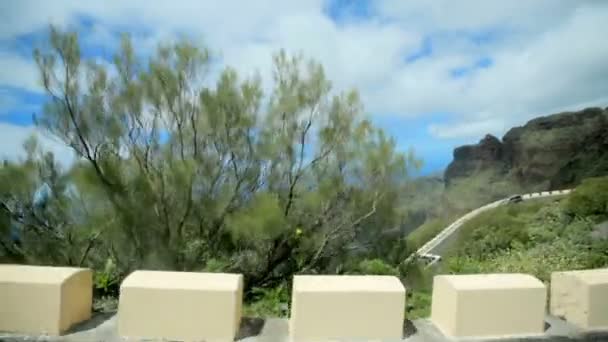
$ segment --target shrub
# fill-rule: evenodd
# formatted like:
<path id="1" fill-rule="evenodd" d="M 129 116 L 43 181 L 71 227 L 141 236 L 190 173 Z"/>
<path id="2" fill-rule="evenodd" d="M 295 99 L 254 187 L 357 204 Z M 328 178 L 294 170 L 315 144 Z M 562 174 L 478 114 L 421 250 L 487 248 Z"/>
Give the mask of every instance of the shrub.
<path id="1" fill-rule="evenodd" d="M 231 264 L 229 260 L 218 259 L 216 258 L 212 258 L 207 261 L 207 262 L 205 266 L 202 271 L 205 272 L 222 272 L 227 271 L 229 267 Z"/>
<path id="2" fill-rule="evenodd" d="M 596 178 L 590 178 L 586 179 L 576 188 L 574 192 L 569 195 L 568 199 L 565 203 L 565 210 L 568 214 L 580 217 L 583 217 L 597 215 L 603 216 L 608 215 L 608 177 L 600 177 Z"/>
<path id="3" fill-rule="evenodd" d="M 571 270 L 600 267 L 605 266 L 608 261 L 605 248 L 607 243 L 592 240 L 589 234 L 593 226 L 589 220 L 576 220 L 563 228 L 562 236 L 557 236 L 553 241 L 531 245 L 526 245 L 515 242 L 511 248 L 484 255 L 472 255 L 464 254 L 453 258 L 449 258 L 446 262 L 447 273 L 465 273 L 469 274 L 480 273 L 522 273 L 531 274 L 544 281 L 549 281 L 551 273 L 557 271 Z"/>
<path id="4" fill-rule="evenodd" d="M 107 259 L 104 268 L 95 272 L 94 275 L 94 291 L 97 297 L 118 297 L 118 289 L 120 278 L 116 265 L 112 259 Z"/>
<path id="5" fill-rule="evenodd" d="M 551 232 L 555 231 L 555 227 L 563 226 L 563 218 L 555 211 L 561 211 L 557 205 L 553 205 L 554 200 L 535 200 L 502 206 L 480 214 L 463 225 L 458 232 L 458 253 L 479 258 L 512 248 L 514 244 L 530 245 L 535 240 L 546 240 L 551 238 Z M 547 221 L 552 223 L 547 225 Z"/>
<path id="6" fill-rule="evenodd" d="M 370 260 L 364 260 L 360 262 L 357 269 L 358 273 L 370 275 L 388 275 L 399 276 L 399 270 L 380 259 L 374 259 Z"/>
<path id="7" fill-rule="evenodd" d="M 428 317 L 430 316 L 431 300 L 431 295 L 430 291 L 413 291 L 409 297 L 408 295 L 406 314 L 407 319 L 415 319 Z"/>
<path id="8" fill-rule="evenodd" d="M 510 208 L 503 207 L 479 215 L 467 223 L 460 229 L 458 238 L 461 252 L 471 256 L 480 257 L 510 248 L 513 241 L 525 242 L 529 240 L 522 221 Z"/>
<path id="9" fill-rule="evenodd" d="M 289 285 L 284 283 L 276 287 L 268 289 L 264 288 L 253 288 L 251 292 L 253 297 L 251 301 L 244 306 L 244 315 L 251 317 L 287 317 L 289 314 L 289 309 L 288 304 L 290 301 Z"/>

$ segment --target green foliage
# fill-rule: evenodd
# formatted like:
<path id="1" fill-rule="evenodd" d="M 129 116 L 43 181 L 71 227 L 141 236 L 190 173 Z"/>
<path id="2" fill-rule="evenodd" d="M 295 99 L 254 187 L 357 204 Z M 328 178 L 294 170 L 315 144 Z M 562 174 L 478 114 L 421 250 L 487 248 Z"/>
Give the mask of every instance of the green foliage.
<path id="1" fill-rule="evenodd" d="M 533 237 L 529 235 L 533 232 L 547 232 L 546 228 L 535 229 L 536 225 L 530 225 L 541 208 L 545 205 L 551 205 L 553 200 L 548 200 L 538 199 L 501 206 L 492 210 L 484 212 L 476 216 L 465 223 L 459 228 L 458 233 L 457 252 L 480 258 L 487 255 L 500 251 L 509 249 L 515 244 L 521 244 L 526 245 Z"/>
<path id="2" fill-rule="evenodd" d="M 268 289 L 264 288 L 252 288 L 252 299 L 244 306 L 244 315 L 250 317 L 286 317 L 289 315 L 288 304 L 290 301 L 290 294 L 288 284 L 281 284 L 276 287 Z"/>
<path id="3" fill-rule="evenodd" d="M 205 266 L 202 270 L 202 272 L 212 272 L 212 273 L 216 272 L 220 273 L 229 271 L 229 270 L 231 263 L 229 260 L 225 260 L 213 258 L 209 259 L 208 259 Z"/>
<path id="4" fill-rule="evenodd" d="M 71 170 L 58 170 L 51 155 L 41 153 L 34 138 L 26 143 L 27 162 L 3 165 L 0 169 L 0 213 L 0 255 L 5 259 L 18 257 L 25 262 L 83 266 L 95 269 L 96 290 L 103 294 L 110 293 L 125 275 L 136 269 L 239 272 L 246 277 L 246 292 L 274 288 L 296 273 L 337 273 L 358 265 L 361 260 L 380 259 L 390 265 L 402 257 L 400 233 L 383 234 L 401 224 L 404 214 L 395 204 L 405 189 L 408 172 L 421 164 L 412 152 L 399 153 L 395 140 L 368 121 L 356 90 L 340 92 L 332 88 L 320 63 L 280 51 L 274 57 L 271 91 L 264 94 L 260 76 L 243 79 L 230 67 L 223 69 L 214 85 L 203 81 L 212 59 L 208 50 L 184 41 L 161 45 L 151 57 L 139 56 L 126 35 L 110 67 L 81 55 L 77 34 L 51 28 L 48 48 L 34 52 L 48 100 L 36 121 L 39 128 L 70 147 L 78 158 Z M 33 195 L 46 182 L 53 192 L 44 208 L 36 208 L 32 202 Z M 5 238 L 16 220 L 21 230 L 21 246 Z M 262 295 L 272 302 L 273 292 Z"/>
<path id="5" fill-rule="evenodd" d="M 407 297 L 406 302 L 406 318 L 411 319 L 424 318 L 430 315 L 431 300 L 432 284 L 434 275 L 433 271 L 416 262 L 401 265 L 401 274 L 406 290 Z"/>
<path id="6" fill-rule="evenodd" d="M 358 268 L 358 272 L 362 274 L 375 275 L 386 275 L 399 276 L 399 270 L 396 268 L 379 259 L 374 259 L 370 260 L 364 260 L 359 263 Z"/>
<path id="7" fill-rule="evenodd" d="M 406 318 L 410 320 L 422 318 L 429 318 L 431 311 L 431 307 L 432 297 L 430 291 L 413 291 L 406 301 L 407 305 Z"/>
<path id="8" fill-rule="evenodd" d="M 260 192 L 255 194 L 253 199 L 248 206 L 233 214 L 228 218 L 227 225 L 228 229 L 232 232 L 234 238 L 245 243 L 260 240 L 271 240 L 279 236 L 285 229 L 287 223 L 280 207 L 280 203 L 276 194 Z"/>
<path id="9" fill-rule="evenodd" d="M 569 197 L 565 204 L 565 210 L 568 214 L 583 217 L 598 215 L 599 216 L 608 216 L 608 177 L 600 177 L 596 178 L 589 178 L 584 180 Z"/>
<path id="10" fill-rule="evenodd" d="M 81 266 L 87 254 L 92 232 L 87 225 L 77 228 L 83 207 L 72 191 L 68 179 L 56 162 L 52 153 L 42 151 L 38 145 L 36 137 L 32 135 L 24 144 L 26 158 L 20 162 L 3 162 L 0 166 L 0 262 L 10 262 L 73 266 Z"/>
<path id="11" fill-rule="evenodd" d="M 439 272 L 455 274 L 494 273 L 524 273 L 531 274 L 548 283 L 552 272 L 579 269 L 599 268 L 608 266 L 608 239 L 598 239 L 591 236 L 597 225 L 590 217 L 581 217 L 573 218 L 563 209 L 571 198 L 564 200 L 538 199 L 503 206 L 478 215 L 460 227 L 456 250 L 446 253 Z M 427 317 L 430 313 L 430 299 L 433 275 L 414 264 L 402 271 L 408 283 L 407 287 L 411 294 L 408 300 L 408 318 Z"/>
<path id="12" fill-rule="evenodd" d="M 561 239 L 553 243 L 543 244 L 527 249 L 519 246 L 490 255 L 486 256 L 483 260 L 469 256 L 462 256 L 448 260 L 448 268 L 451 273 L 522 273 L 531 274 L 546 282 L 550 280 L 551 272 L 560 271 L 573 270 L 590 268 L 594 267 L 590 253 L 586 250 L 580 248 L 583 246 Z"/>
<path id="13" fill-rule="evenodd" d="M 554 200 L 534 200 L 497 208 L 480 215 L 462 227 L 458 255 L 447 260 L 445 270 L 451 273 L 499 273 L 503 272 L 514 273 L 518 272 L 532 274 L 544 281 L 549 281 L 551 273 L 557 271 L 604 267 L 608 264 L 605 247 L 608 241 L 594 239 L 591 234 L 595 228 L 595 222 L 587 218 L 579 217 L 572 219 L 563 210 L 564 205 Z M 567 198 L 564 202 L 569 203 L 572 198 Z"/>
<path id="14" fill-rule="evenodd" d="M 110 294 L 116 294 L 111 292 L 119 286 L 119 277 L 116 266 L 112 259 L 107 259 L 105 266 L 102 270 L 97 270 L 94 274 L 94 288 L 98 294 L 102 296 L 106 296 Z"/>

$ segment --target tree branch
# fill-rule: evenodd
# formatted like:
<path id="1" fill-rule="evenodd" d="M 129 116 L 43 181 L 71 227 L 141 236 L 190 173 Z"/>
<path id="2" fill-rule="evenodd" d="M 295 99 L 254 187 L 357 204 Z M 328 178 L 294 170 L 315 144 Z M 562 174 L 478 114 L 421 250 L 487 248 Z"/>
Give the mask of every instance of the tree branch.
<path id="1" fill-rule="evenodd" d="M 78 267 L 82 267 L 88 255 L 100 234 L 101 234 L 101 231 L 100 231 L 90 238 L 89 239 L 87 246 L 84 251 L 82 255 L 78 264 L 77 263 Z"/>
<path id="2" fill-rule="evenodd" d="M 308 120 L 302 132 L 300 139 L 300 153 L 297 170 L 295 176 L 291 177 L 290 176 L 291 182 L 288 195 L 287 202 L 284 212 L 284 216 L 287 217 L 291 208 L 293 203 L 295 187 L 302 174 L 302 169 L 304 157 L 304 153 L 306 141 L 306 137 L 308 132 L 312 125 L 312 121 L 315 109 L 315 106 L 313 106 Z M 291 169 L 290 174 L 291 176 Z"/>
<path id="3" fill-rule="evenodd" d="M 114 189 L 115 185 L 107 179 L 97 161 L 92 155 L 90 148 L 83 135 L 81 128 L 78 123 L 76 117 L 76 113 L 70 100 L 68 95 L 69 91 L 68 87 L 71 82 L 70 70 L 68 62 L 62 50 L 57 48 L 56 50 L 64 65 L 64 70 L 65 74 L 63 94 L 63 100 L 59 99 L 52 91 L 50 83 L 45 84 L 46 89 L 56 101 L 64 103 L 71 121 L 74 126 L 77 136 L 84 150 L 84 156 L 92 165 L 96 173 L 104 185 Z"/>
<path id="4" fill-rule="evenodd" d="M 306 265 L 300 270 L 303 272 L 307 271 L 314 267 L 320 259 L 329 243 L 336 235 L 348 225 L 345 224 L 339 225 L 328 233 L 315 253 L 304 264 Z M 376 196 L 372 204 L 371 210 L 354 221 L 348 226 L 351 228 L 356 227 L 369 217 L 376 213 L 376 209 L 378 197 Z"/>

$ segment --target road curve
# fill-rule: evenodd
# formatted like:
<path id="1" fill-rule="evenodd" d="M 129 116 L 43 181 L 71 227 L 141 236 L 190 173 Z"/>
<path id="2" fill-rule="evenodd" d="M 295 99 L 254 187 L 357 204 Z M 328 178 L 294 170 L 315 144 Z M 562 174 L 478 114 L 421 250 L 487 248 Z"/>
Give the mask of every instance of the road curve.
<path id="1" fill-rule="evenodd" d="M 440 260 L 440 256 L 433 254 L 433 251 L 445 241 L 465 223 L 476 216 L 483 212 L 497 207 L 509 203 L 509 199 L 515 195 L 490 203 L 471 211 L 459 218 L 441 231 L 433 238 L 427 242 L 414 253 L 409 256 L 404 262 L 406 263 L 413 260 L 416 256 L 432 260 L 429 262 L 429 266 Z M 565 190 L 557 190 L 532 193 L 521 195 L 522 200 L 526 200 L 540 198 L 555 196 L 566 195 L 570 193 L 573 189 L 567 189 Z"/>

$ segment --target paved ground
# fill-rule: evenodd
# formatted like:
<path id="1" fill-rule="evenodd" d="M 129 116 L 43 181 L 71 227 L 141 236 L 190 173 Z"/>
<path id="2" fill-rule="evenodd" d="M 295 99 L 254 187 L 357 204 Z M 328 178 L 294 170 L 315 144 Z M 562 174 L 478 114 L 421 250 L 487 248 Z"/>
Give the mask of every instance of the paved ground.
<path id="1" fill-rule="evenodd" d="M 41 337 L 6 335 L 0 334 L 0 341 L 11 342 L 29 342 L 34 341 L 63 342 L 117 342 L 124 341 L 116 335 L 116 317 L 112 315 L 98 315 L 91 320 L 73 329 L 71 333 L 60 337 Z M 580 334 L 576 328 L 554 317 L 547 317 L 547 332 L 541 337 L 507 337 L 499 339 L 462 339 L 457 342 L 480 342 L 491 341 L 510 342 L 539 341 L 572 342 L 576 341 L 587 342 L 608 342 L 608 332 L 592 334 Z M 237 340 L 241 342 L 289 342 L 288 335 L 288 323 L 286 319 L 266 319 L 268 320 L 244 318 Z M 427 320 L 416 320 L 412 322 L 407 321 L 404 325 L 404 338 L 400 340 L 382 342 L 446 342 L 453 341 L 446 338 Z"/>

